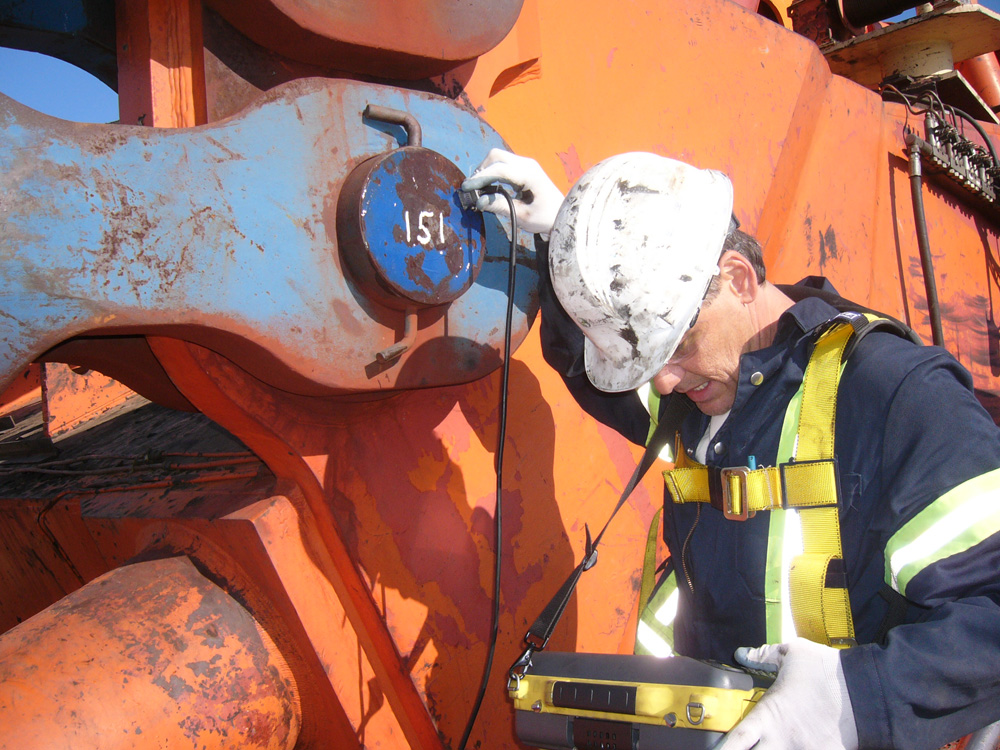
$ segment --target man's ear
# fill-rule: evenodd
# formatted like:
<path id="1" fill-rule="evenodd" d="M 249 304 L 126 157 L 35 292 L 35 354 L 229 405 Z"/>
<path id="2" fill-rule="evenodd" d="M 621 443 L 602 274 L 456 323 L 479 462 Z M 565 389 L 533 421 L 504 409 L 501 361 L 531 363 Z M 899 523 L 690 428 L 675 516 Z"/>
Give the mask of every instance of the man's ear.
<path id="1" fill-rule="evenodd" d="M 749 260 L 735 250 L 727 250 L 722 255 L 719 262 L 720 274 L 723 279 L 727 279 L 731 285 L 733 291 L 740 299 L 742 303 L 747 304 L 754 301 L 759 291 L 759 286 L 755 272 Z"/>

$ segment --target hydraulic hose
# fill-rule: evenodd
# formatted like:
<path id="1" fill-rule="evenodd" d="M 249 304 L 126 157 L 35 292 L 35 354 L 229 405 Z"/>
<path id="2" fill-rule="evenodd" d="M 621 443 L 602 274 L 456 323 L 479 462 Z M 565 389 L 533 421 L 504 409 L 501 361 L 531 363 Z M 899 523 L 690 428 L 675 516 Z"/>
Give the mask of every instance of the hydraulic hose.
<path id="1" fill-rule="evenodd" d="M 982 138 L 988 150 L 993 161 L 994 165 L 1000 165 L 1000 160 L 992 140 L 980 123 L 970 114 L 958 108 L 949 106 L 954 113 L 973 126 Z"/>
<path id="2" fill-rule="evenodd" d="M 910 183 L 918 247 L 920 256 L 932 333 L 932 340 L 935 345 L 944 347 L 944 340 L 933 262 L 928 235 L 922 195 L 922 174 L 919 144 L 915 140 L 909 146 Z"/>

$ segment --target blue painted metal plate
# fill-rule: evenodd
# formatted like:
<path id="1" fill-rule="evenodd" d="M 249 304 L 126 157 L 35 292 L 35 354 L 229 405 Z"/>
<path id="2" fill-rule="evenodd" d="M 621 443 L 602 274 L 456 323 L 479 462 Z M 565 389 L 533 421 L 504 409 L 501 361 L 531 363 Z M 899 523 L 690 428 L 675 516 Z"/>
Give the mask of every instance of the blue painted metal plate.
<path id="1" fill-rule="evenodd" d="M 374 161 L 365 180 L 358 209 L 361 247 L 341 246 L 341 253 L 363 253 L 383 286 L 403 305 L 433 306 L 457 299 L 471 286 L 482 265 L 484 234 L 483 217 L 478 212 L 462 210 L 457 192 L 464 176 L 458 167 L 436 152 L 418 147 L 404 147 Z M 390 306 L 401 306 L 389 299 Z M 368 164 L 358 168 L 370 169 Z"/>

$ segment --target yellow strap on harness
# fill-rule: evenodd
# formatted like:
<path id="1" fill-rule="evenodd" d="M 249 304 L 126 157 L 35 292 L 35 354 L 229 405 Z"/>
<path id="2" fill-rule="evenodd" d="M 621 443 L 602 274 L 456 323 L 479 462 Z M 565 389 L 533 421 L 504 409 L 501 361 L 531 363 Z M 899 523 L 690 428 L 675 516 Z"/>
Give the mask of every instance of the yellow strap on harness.
<path id="1" fill-rule="evenodd" d="M 855 329 L 849 324 L 843 323 L 829 329 L 820 337 L 804 374 L 802 403 L 799 423 L 796 462 L 811 461 L 831 465 L 833 470 L 824 485 L 817 485 L 835 504 L 801 513 L 804 553 L 793 561 L 790 574 L 791 609 L 797 633 L 805 638 L 836 647 L 848 647 L 856 643 L 844 568 L 838 511 L 839 487 L 834 458 L 835 414 L 843 351 Z M 839 580 L 831 580 L 831 573 L 837 574 Z"/>
<path id="2" fill-rule="evenodd" d="M 644 555 L 642 575 L 640 588 L 639 609 L 640 616 L 643 614 L 651 596 L 655 583 L 656 561 L 656 554 L 660 533 L 660 520 L 664 509 L 660 508 L 654 515 L 649 527 Z"/>
<path id="3" fill-rule="evenodd" d="M 816 489 L 836 482 L 835 467 L 831 461 L 802 463 L 798 462 L 751 470 L 746 467 L 733 467 L 719 470 L 721 498 L 716 502 L 711 495 L 712 473 L 706 468 L 679 453 L 677 468 L 663 473 L 675 503 L 704 502 L 718 505 L 728 519 L 744 520 L 757 512 L 783 508 L 812 508 L 829 505 L 834 502 L 828 493 Z"/>
<path id="4" fill-rule="evenodd" d="M 798 509 L 802 528 L 803 554 L 793 559 L 789 580 L 792 615 L 798 635 L 833 647 L 846 648 L 856 643 L 844 570 L 838 512 L 839 484 L 834 449 L 836 402 L 844 349 L 855 330 L 850 323 L 839 321 L 820 336 L 805 371 L 794 461 L 785 464 L 752 470 L 747 467 L 711 469 L 688 459 L 681 445 L 677 449 L 678 462 L 674 470 L 663 472 L 674 503 L 705 502 L 719 508 L 728 519 L 743 521 L 758 512 L 781 508 Z"/>

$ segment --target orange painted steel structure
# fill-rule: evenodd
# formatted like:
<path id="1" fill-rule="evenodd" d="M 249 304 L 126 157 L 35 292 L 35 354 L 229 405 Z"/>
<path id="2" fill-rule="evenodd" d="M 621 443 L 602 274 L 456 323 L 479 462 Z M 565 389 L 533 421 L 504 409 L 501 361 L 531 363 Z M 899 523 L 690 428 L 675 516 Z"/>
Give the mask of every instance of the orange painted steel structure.
<path id="1" fill-rule="evenodd" d="M 149 337 L 148 345 L 182 398 L 244 442 L 278 478 L 278 484 L 246 491 L 243 502 L 187 513 L 187 489 L 123 489 L 83 514 L 66 498 L 58 507 L 74 531 L 60 537 L 81 584 L 147 550 L 186 556 L 244 604 L 286 659 L 302 697 L 298 747 L 444 748 L 455 745 L 471 709 L 488 642 L 499 373 L 465 385 L 403 392 L 375 401 L 299 397 L 266 385 L 208 349 L 169 338 Z M 737 216 L 763 240 L 771 279 L 787 283 L 809 274 L 826 274 L 843 294 L 898 316 L 931 339 L 901 130 L 916 118 L 871 91 L 834 75 L 814 44 L 728 0 L 618 4 L 527 0 L 510 34 L 493 49 L 424 83 L 477 109 L 516 151 L 536 157 L 564 189 L 599 159 L 626 150 L 650 150 L 728 172 L 735 184 Z M 541 358 L 536 326 L 514 356 L 503 502 L 506 515 L 498 654 L 472 746 L 515 747 L 503 676 L 528 625 L 583 553 L 584 523 L 602 523 L 635 465 L 637 450 L 583 414 Z M 971 371 L 988 406 L 1000 395 L 1000 335 L 996 320 L 998 228 L 996 221 L 928 182 L 924 197 L 948 347 Z M 248 84 L 233 101 L 193 83 L 200 65 L 217 72 L 220 62 L 202 54 L 197 0 L 151 0 L 121 5 L 119 38 L 129 38 L 133 56 L 122 62 L 140 72 L 121 88 L 122 113 L 159 127 L 190 126 L 226 115 L 258 93 Z M 656 479 L 647 480 L 607 533 L 598 566 L 584 577 L 550 647 L 591 651 L 630 651 L 644 538 L 662 490 Z M 34 623 L 31 619 L 0 638 L 0 655 Z M 165 15 L 181 25 L 167 33 L 149 19 Z M 138 38 L 149 59 L 135 59 Z"/>
<path id="2" fill-rule="evenodd" d="M 300 716 L 297 690 L 282 656 L 266 634 L 237 602 L 203 576 L 183 557 L 127 564 L 91 582 L 6 635 L 0 645 L 0 723 L 5 747 L 50 747 L 137 748 L 149 746 L 151 737 L 157 746 L 219 748 L 245 745 L 278 750 L 291 749 L 299 737 Z"/>

